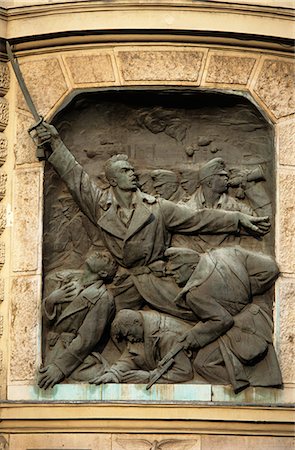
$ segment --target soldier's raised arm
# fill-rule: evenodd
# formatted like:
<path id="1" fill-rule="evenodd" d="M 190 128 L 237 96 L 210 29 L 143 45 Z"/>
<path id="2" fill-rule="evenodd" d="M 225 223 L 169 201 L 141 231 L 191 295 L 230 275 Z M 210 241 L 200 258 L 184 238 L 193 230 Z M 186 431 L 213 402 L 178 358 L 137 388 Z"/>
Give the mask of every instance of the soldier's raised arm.
<path id="1" fill-rule="evenodd" d="M 64 144 L 55 127 L 43 121 L 40 127 L 36 127 L 35 131 L 39 146 L 43 145 L 45 154 L 47 160 L 54 168 L 61 178 L 66 184 L 72 196 L 86 216 L 96 225 L 100 214 L 99 201 L 103 192 L 94 181 L 92 181 L 87 173 Z"/>

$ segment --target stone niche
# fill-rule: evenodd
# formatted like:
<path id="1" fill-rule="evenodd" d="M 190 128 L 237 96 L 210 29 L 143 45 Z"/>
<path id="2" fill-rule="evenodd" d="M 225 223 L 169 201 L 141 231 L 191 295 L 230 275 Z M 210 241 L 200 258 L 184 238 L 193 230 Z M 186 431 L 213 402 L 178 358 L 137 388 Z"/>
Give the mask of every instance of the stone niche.
<path id="1" fill-rule="evenodd" d="M 208 171 L 207 162 L 214 160 L 228 178 L 227 187 L 221 194 L 231 199 L 228 206 L 221 205 L 221 200 L 210 206 L 204 205 L 194 207 L 235 210 L 259 216 L 270 216 L 271 232 L 261 239 L 242 232 L 235 237 L 226 234 L 197 236 L 174 233 L 170 246 L 190 248 L 202 253 L 210 249 L 239 245 L 244 249 L 274 256 L 275 217 L 275 191 L 274 136 L 272 127 L 262 114 L 243 96 L 172 88 L 168 90 L 110 90 L 79 94 L 52 119 L 66 146 L 103 192 L 107 193 L 110 186 L 104 172 L 104 165 L 107 159 L 116 154 L 126 154 L 135 168 L 138 187 L 146 194 L 167 199 L 177 204 L 193 207 L 193 201 L 203 181 L 201 173 Z M 46 162 L 44 181 L 43 271 L 43 299 L 59 287 L 62 279 L 72 280 L 80 274 L 89 255 L 95 252 L 105 252 L 105 246 L 101 232 L 78 208 L 64 183 L 50 165 Z M 161 384 L 150 394 L 142 385 L 116 386 L 111 384 L 109 389 L 78 383 L 86 379 L 69 376 L 65 384 L 60 384 L 54 397 L 58 399 L 72 398 L 118 400 L 146 399 L 157 400 L 209 400 L 218 398 L 218 381 L 214 392 L 206 379 L 196 373 L 188 385 L 174 384 L 161 388 Z M 107 332 L 96 348 L 110 365 L 120 358 L 120 346 L 116 346 Z M 43 357 L 45 361 L 52 332 L 46 319 L 43 324 Z M 116 292 L 117 278 L 125 275 L 119 267 L 116 277 L 108 287 L 111 292 Z M 271 312 L 274 299 L 274 291 L 263 296 Z M 145 311 L 154 310 L 148 302 L 144 307 Z M 191 384 L 198 384 L 198 392 L 192 390 Z M 231 399 L 239 398 L 228 390 Z M 74 383 L 70 390 L 66 383 Z M 39 398 L 47 394 L 39 392 Z"/>

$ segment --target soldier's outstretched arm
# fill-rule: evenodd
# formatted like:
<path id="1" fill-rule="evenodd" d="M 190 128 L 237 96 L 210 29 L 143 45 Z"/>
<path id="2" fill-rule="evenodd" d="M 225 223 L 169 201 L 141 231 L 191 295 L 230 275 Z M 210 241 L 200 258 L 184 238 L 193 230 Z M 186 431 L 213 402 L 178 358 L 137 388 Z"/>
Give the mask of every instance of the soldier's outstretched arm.
<path id="1" fill-rule="evenodd" d="M 159 203 L 162 211 L 166 226 L 171 231 L 183 233 L 203 233 L 207 234 L 230 233 L 236 233 L 242 228 L 250 234 L 261 236 L 269 232 L 270 228 L 269 217 L 256 217 L 244 214 L 237 211 L 231 211 L 211 209 L 206 209 L 194 210 L 185 206 L 177 205 L 172 202 L 162 199 Z"/>

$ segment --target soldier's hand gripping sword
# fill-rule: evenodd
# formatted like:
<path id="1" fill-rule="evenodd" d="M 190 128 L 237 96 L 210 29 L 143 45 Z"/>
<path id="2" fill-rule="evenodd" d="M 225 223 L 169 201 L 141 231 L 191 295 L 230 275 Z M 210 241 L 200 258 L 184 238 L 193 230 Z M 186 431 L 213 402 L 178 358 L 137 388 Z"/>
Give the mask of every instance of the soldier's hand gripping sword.
<path id="1" fill-rule="evenodd" d="M 16 57 L 13 55 L 11 47 L 8 41 L 6 41 L 7 54 L 18 82 L 23 95 L 28 107 L 34 118 L 36 122 L 28 131 L 31 137 L 34 141 L 37 146 L 36 156 L 40 160 L 46 160 L 45 151 L 47 147 L 50 151 L 50 138 L 44 141 L 40 144 L 39 140 L 35 140 L 35 137 L 33 133 L 36 128 L 42 127 L 43 118 L 37 111 L 30 94 L 28 90 L 24 80 Z M 46 130 L 45 126 L 43 130 Z"/>

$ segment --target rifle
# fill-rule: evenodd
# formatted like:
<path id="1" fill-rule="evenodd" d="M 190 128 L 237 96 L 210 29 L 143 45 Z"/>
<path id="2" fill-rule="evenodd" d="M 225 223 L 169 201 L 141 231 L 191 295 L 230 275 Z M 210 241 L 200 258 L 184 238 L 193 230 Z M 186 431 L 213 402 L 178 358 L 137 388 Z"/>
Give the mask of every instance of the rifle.
<path id="1" fill-rule="evenodd" d="M 34 118 L 36 122 L 33 126 L 29 128 L 28 132 L 33 140 L 37 146 L 37 150 L 36 154 L 37 158 L 41 161 L 46 159 L 44 150 L 49 146 L 50 139 L 44 141 L 40 144 L 36 142 L 34 137 L 31 133 L 38 127 L 41 125 L 44 119 L 37 111 L 30 94 L 28 90 L 23 77 L 16 57 L 13 55 L 11 47 L 8 41 L 6 41 L 6 45 L 7 53 L 9 59 L 21 90 L 28 107 Z"/>
<path id="2" fill-rule="evenodd" d="M 153 384 L 164 374 L 168 371 L 175 361 L 175 357 L 178 353 L 184 349 L 184 345 L 183 343 L 179 343 L 162 358 L 157 367 L 157 372 L 155 373 L 146 387 L 146 390 L 150 389 Z"/>

